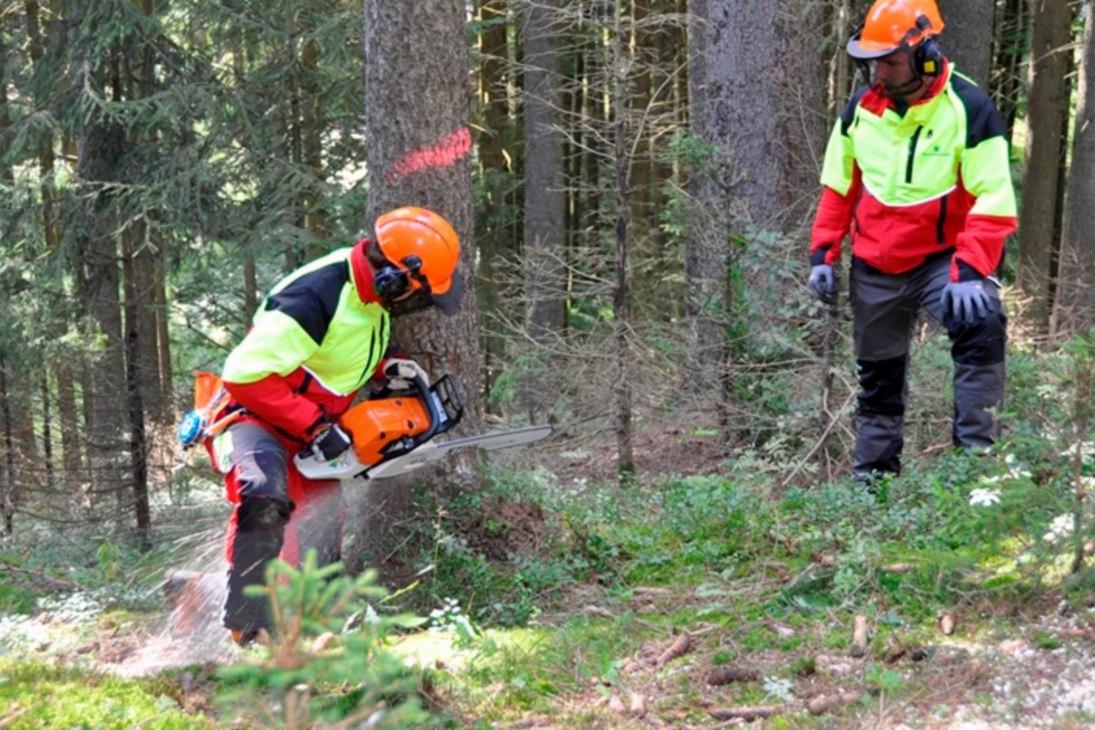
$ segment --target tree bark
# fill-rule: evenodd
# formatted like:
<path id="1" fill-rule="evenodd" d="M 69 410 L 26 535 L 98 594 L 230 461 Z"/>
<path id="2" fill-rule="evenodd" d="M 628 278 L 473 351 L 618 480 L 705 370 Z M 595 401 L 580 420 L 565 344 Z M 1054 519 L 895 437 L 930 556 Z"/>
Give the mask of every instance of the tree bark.
<path id="1" fill-rule="evenodd" d="M 725 318 L 727 302 L 725 298 L 726 264 L 732 225 L 725 204 L 730 184 L 732 169 L 725 150 L 730 138 L 730 130 L 721 110 L 728 100 L 722 97 L 721 79 L 726 72 L 722 44 L 730 42 L 726 30 L 732 8 L 717 0 L 690 0 L 689 65 L 688 73 L 691 129 L 698 139 L 705 144 L 710 156 L 698 169 L 691 169 L 688 188 L 692 198 L 685 252 L 686 296 L 686 320 L 688 324 L 691 385 L 697 392 L 714 392 L 727 346 Z"/>
<path id="2" fill-rule="evenodd" d="M 136 257 L 132 245 L 132 239 L 123 234 L 123 251 L 125 334 L 125 397 L 128 429 L 129 469 L 133 499 L 133 507 L 138 539 L 143 549 L 148 550 L 151 546 L 151 530 L 150 507 L 148 495 L 148 453 L 144 411 L 142 373 L 146 372 L 142 358 L 146 348 L 142 346 L 141 315 L 142 303 L 137 277 Z"/>
<path id="3" fill-rule="evenodd" d="M 507 250 L 519 242 L 511 240 L 511 228 L 506 219 L 511 207 L 516 207 L 515 193 L 511 189 L 512 166 L 519 154 L 514 142 L 513 121 L 509 111 L 510 101 L 507 87 L 511 80 L 509 52 L 507 0 L 480 0 L 478 14 L 481 30 L 479 35 L 478 96 L 483 124 L 475 133 L 484 196 L 488 213 L 480 218 L 477 234 L 480 256 L 480 308 L 486 319 L 486 328 L 482 335 L 483 363 L 482 379 L 484 396 L 490 393 L 496 376 L 502 368 L 505 356 L 503 339 L 493 322 L 500 309 L 499 290 L 501 283 L 497 279 L 496 264 Z"/>
<path id="4" fill-rule="evenodd" d="M 57 251 L 60 238 L 54 209 L 53 172 L 54 168 L 53 135 L 51 130 L 44 131 L 38 144 L 38 153 L 40 184 L 40 193 L 42 200 L 42 222 L 45 242 L 49 251 L 53 252 Z M 26 0 L 24 6 L 30 56 L 32 63 L 36 69 L 40 68 L 44 54 L 39 21 L 39 6 L 36 0 Z"/>
<path id="5" fill-rule="evenodd" d="M 40 394 L 42 410 L 42 452 L 43 456 L 42 463 L 44 467 L 46 488 L 51 492 L 55 489 L 55 470 L 53 448 L 53 439 L 51 405 L 52 399 L 50 385 L 49 371 L 45 371 L 41 374 L 40 387 Z"/>
<path id="6" fill-rule="evenodd" d="M 469 164 L 472 141 L 469 126 L 470 98 L 468 49 L 466 45 L 465 3 L 458 0 L 438 0 L 425 4 L 394 3 L 383 0 L 365 0 L 365 118 L 369 141 L 366 154 L 370 195 L 367 217 L 370 221 L 389 209 L 403 205 L 424 206 L 448 218 L 461 238 L 460 269 L 467 284 L 460 313 L 448 319 L 433 310 L 394 320 L 392 341 L 403 345 L 431 374 L 452 373 L 466 394 L 479 394 L 481 369 L 476 321 L 475 268 L 472 191 Z M 365 552 L 378 559 L 389 554 L 383 548 L 384 538 L 408 506 L 409 489 L 401 483 L 368 489 L 369 512 L 362 521 Z M 478 432 L 481 422 L 481 406 L 478 398 L 468 398 L 462 430 Z M 429 480 L 436 487 L 445 483 L 435 472 Z M 431 49 L 429 54 L 407 53 L 408 48 Z"/>
<path id="7" fill-rule="evenodd" d="M 162 258 L 155 262 L 154 271 L 155 336 L 157 346 L 156 353 L 156 361 L 159 374 L 158 380 L 161 388 L 160 398 L 164 415 L 170 419 L 174 419 L 174 406 L 173 373 L 169 322 L 170 318 L 166 288 L 166 275 L 164 262 Z"/>
<path id="8" fill-rule="evenodd" d="M 1049 325 L 1052 257 L 1056 246 L 1053 233 L 1057 225 L 1058 171 L 1063 143 L 1061 135 L 1062 116 L 1068 113 L 1067 82 L 1068 54 L 1072 53 L 1071 40 L 1072 13 L 1067 0 L 1041 0 L 1035 4 L 1034 33 L 1032 47 L 1032 81 L 1027 117 L 1030 130 L 1020 217 L 1018 283 L 1026 302 L 1025 319 L 1035 334 L 1047 334 Z"/>
<path id="9" fill-rule="evenodd" d="M 737 174 L 731 185 L 730 204 L 739 226 L 790 232 L 807 220 L 816 196 L 817 177 L 824 148 L 827 71 L 817 60 L 821 42 L 813 31 L 822 23 L 822 4 L 817 0 L 783 0 L 765 3 L 738 1 L 707 3 L 708 22 L 715 34 L 706 88 L 701 92 L 720 119 L 722 134 L 714 141 L 730 155 Z"/>
<path id="10" fill-rule="evenodd" d="M 87 191 L 71 225 L 76 248 L 82 264 L 81 296 L 86 314 L 85 331 L 89 341 L 100 341 L 102 345 L 89 369 L 84 396 L 87 401 L 87 439 L 92 491 L 99 493 L 116 492 L 122 488 L 120 484 L 110 484 L 122 463 L 120 457 L 124 449 L 123 426 L 127 421 L 124 399 L 125 387 L 125 362 L 123 346 L 117 243 L 113 235 L 115 216 L 112 193 L 103 185 L 116 180 L 125 145 L 124 131 L 117 123 L 102 118 L 91 118 L 80 133 L 77 142 L 77 176 Z M 89 86 L 100 89 L 105 86 L 95 69 L 96 60 L 88 59 Z"/>
<path id="11" fill-rule="evenodd" d="M 66 359 L 59 362 L 57 372 L 58 387 L 57 406 L 57 414 L 60 421 L 62 457 L 61 458 L 64 472 L 63 479 L 70 495 L 74 495 L 81 476 L 83 465 L 80 441 L 81 425 L 76 402 L 75 381 L 72 365 Z"/>
<path id="12" fill-rule="evenodd" d="M 1095 325 L 1095 228 L 1088 217 L 1095 208 L 1095 90 L 1092 79 L 1092 71 L 1095 67 L 1095 3 L 1087 0 L 1086 7 L 1087 14 L 1078 81 L 1079 94 L 1075 121 L 1071 166 L 1067 183 L 1063 234 L 1061 245 L 1060 284 L 1055 319 L 1055 333 L 1066 337 L 1087 331 Z"/>
<path id="13" fill-rule="evenodd" d="M 946 26 L 941 40 L 947 57 L 954 62 L 959 71 L 974 81 L 983 89 L 988 89 L 992 67 L 995 13 L 996 0 L 945 0 L 939 5 Z"/>
<path id="14" fill-rule="evenodd" d="M 621 23 L 623 0 L 615 0 L 615 6 L 610 67 L 612 71 L 612 83 L 610 90 L 614 108 L 608 134 L 614 145 L 615 189 L 614 209 L 616 214 L 613 301 L 613 336 L 615 348 L 616 376 L 614 380 L 615 412 L 614 422 L 617 445 L 617 471 L 621 484 L 631 483 L 635 475 L 634 440 L 632 421 L 632 404 L 633 398 L 630 343 L 629 280 L 628 271 L 630 207 L 629 202 L 631 191 L 629 177 L 631 171 L 634 127 L 628 123 L 627 109 L 630 83 L 627 74 L 629 55 Z"/>
<path id="15" fill-rule="evenodd" d="M 14 437 L 12 431 L 12 412 L 9 395 L 6 359 L 0 351 L 0 420 L 2 424 L 4 455 L 3 461 L 0 465 L 0 517 L 3 521 L 4 531 L 9 536 L 14 533 L 14 516 L 18 498 L 18 489 L 16 481 Z"/>
<path id="16" fill-rule="evenodd" d="M 525 160 L 524 239 L 526 322 L 529 338 L 542 348 L 555 340 L 563 330 L 565 311 L 564 227 L 566 220 L 561 122 L 560 61 L 556 28 L 560 22 L 557 2 L 527 4 L 522 25 L 524 44 L 524 105 Z M 542 378 L 531 374 L 526 383 L 526 402 L 531 420 L 535 421 L 546 406 L 545 393 L 553 391 Z"/>
<path id="17" fill-rule="evenodd" d="M 1012 141 L 1012 135 L 1020 102 L 1020 92 L 1024 84 L 1021 68 L 1028 50 L 1029 41 L 1027 31 L 1031 0 L 1004 0 L 1000 9 L 995 33 L 994 72 L 990 79 L 990 90 L 1008 128 L 1008 141 Z"/>
<path id="18" fill-rule="evenodd" d="M 326 249 L 322 242 L 329 238 L 331 233 L 326 216 L 317 206 L 319 198 L 318 192 L 326 178 L 323 162 L 322 138 L 325 127 L 324 107 L 320 81 L 318 77 L 318 66 L 320 47 L 313 28 L 308 28 L 310 37 L 305 40 L 301 58 L 302 130 L 302 161 L 310 176 L 309 184 L 301 198 L 302 211 L 304 215 L 304 226 L 313 242 L 308 248 L 308 259 L 324 254 Z"/>

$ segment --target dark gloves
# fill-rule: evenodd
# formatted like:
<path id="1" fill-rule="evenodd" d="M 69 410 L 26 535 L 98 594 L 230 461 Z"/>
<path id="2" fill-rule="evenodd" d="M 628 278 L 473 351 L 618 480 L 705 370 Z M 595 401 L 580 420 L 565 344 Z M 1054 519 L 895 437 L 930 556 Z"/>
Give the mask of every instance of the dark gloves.
<path id="1" fill-rule="evenodd" d="M 948 283 L 942 293 L 942 304 L 944 320 L 967 325 L 974 324 L 982 320 L 996 308 L 995 300 L 986 289 L 984 280 L 971 280 Z"/>
<path id="2" fill-rule="evenodd" d="M 832 266 L 827 264 L 818 264 L 813 267 L 808 282 L 808 286 L 814 299 L 825 304 L 835 304 L 837 297 L 837 288 L 836 277 Z"/>
<path id="3" fill-rule="evenodd" d="M 328 461 L 336 459 L 349 449 L 352 445 L 352 440 L 349 434 L 336 423 L 331 424 L 321 427 L 309 444 L 309 450 Z"/>

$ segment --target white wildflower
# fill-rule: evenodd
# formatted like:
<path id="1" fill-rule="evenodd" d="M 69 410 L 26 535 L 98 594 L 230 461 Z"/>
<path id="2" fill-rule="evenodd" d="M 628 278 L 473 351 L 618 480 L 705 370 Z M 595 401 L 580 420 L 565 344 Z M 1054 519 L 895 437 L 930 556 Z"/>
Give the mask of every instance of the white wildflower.
<path id="1" fill-rule="evenodd" d="M 978 488 L 972 490 L 969 497 L 969 504 L 972 506 L 983 506 L 987 507 L 997 504 L 1001 501 L 1001 494 L 999 490 Z"/>
<path id="2" fill-rule="evenodd" d="M 766 693 L 767 697 L 778 700 L 782 702 L 788 702 L 794 699 L 794 695 L 793 690 L 794 686 L 793 681 L 789 679 L 772 676 L 764 678 L 763 688 Z"/>
<path id="3" fill-rule="evenodd" d="M 1072 514 L 1064 514 L 1055 518 L 1051 524 L 1048 531 L 1043 535 L 1043 540 L 1047 542 L 1056 542 L 1071 535 L 1074 527 L 1074 518 Z"/>

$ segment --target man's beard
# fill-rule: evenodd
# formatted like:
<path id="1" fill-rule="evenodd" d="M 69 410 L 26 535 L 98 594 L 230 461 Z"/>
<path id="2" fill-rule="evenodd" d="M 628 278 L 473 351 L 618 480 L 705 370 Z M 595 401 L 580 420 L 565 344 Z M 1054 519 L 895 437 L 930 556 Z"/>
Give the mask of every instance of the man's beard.
<path id="1" fill-rule="evenodd" d="M 895 86 L 886 82 L 882 82 L 883 89 L 887 96 L 896 100 L 902 99 L 906 96 L 919 90 L 925 81 L 922 77 L 916 77 L 901 85 Z"/>

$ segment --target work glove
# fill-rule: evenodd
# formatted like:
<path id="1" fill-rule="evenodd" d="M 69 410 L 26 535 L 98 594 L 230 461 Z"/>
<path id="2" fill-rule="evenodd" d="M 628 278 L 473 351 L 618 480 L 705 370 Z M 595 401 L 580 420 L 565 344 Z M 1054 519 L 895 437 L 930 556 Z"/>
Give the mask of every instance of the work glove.
<path id="1" fill-rule="evenodd" d="M 382 372 L 388 380 L 387 387 L 391 390 L 406 390 L 412 388 L 414 379 L 420 377 L 429 384 L 429 377 L 425 370 L 413 360 L 406 358 L 392 358 L 387 361 Z"/>
<path id="2" fill-rule="evenodd" d="M 827 264 L 819 264 L 812 267 L 808 283 L 810 291 L 814 299 L 825 304 L 836 304 L 837 288 L 836 277 L 832 266 Z"/>
<path id="3" fill-rule="evenodd" d="M 313 438 L 309 446 L 312 452 L 326 461 L 330 461 L 336 459 L 349 449 L 352 444 L 352 438 L 338 423 L 331 423 L 322 427 Z"/>
<path id="4" fill-rule="evenodd" d="M 968 281 L 952 282 L 947 284 L 942 293 L 942 304 L 944 320 L 967 325 L 974 324 L 984 319 L 987 315 L 995 310 L 995 302 L 986 289 L 984 280 L 972 280 Z"/>

